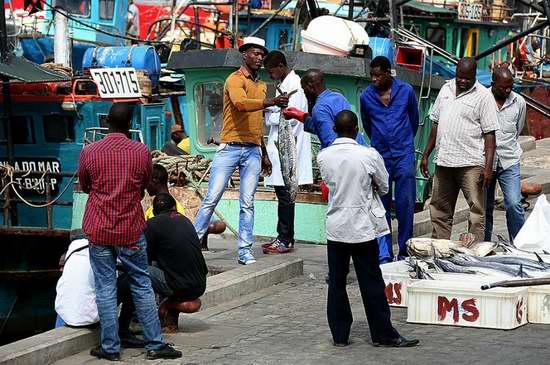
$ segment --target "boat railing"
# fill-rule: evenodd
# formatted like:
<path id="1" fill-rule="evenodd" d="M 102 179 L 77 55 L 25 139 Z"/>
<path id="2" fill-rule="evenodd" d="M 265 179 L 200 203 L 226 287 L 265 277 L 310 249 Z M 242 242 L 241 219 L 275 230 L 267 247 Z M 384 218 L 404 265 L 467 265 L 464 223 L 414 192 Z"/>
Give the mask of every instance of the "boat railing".
<path id="1" fill-rule="evenodd" d="M 57 172 L 30 170 L 26 171 L 22 170 L 17 170 L 8 165 L 0 166 L 1 185 L 2 189 L 0 191 L 3 215 L 3 226 L 8 227 L 17 226 L 17 214 L 12 214 L 16 209 L 17 204 L 23 204 L 35 208 L 46 208 L 47 230 L 53 230 L 53 208 L 55 205 L 60 206 L 71 206 L 74 204 L 69 200 L 62 200 L 61 198 L 71 185 L 76 177 L 76 171 L 72 172 Z M 18 189 L 17 177 L 28 177 L 30 176 L 39 176 L 36 182 L 30 189 L 41 195 L 45 195 L 45 199 L 29 198 L 24 196 L 23 192 Z M 60 177 L 70 179 L 62 190 L 53 199 L 52 181 Z"/>
<path id="2" fill-rule="evenodd" d="M 109 128 L 105 127 L 90 127 L 85 129 L 83 138 L 84 144 L 90 144 L 99 140 L 106 136 L 108 133 Z M 130 137 L 135 137 L 142 143 L 144 143 L 143 131 L 135 129 L 130 129 Z"/>

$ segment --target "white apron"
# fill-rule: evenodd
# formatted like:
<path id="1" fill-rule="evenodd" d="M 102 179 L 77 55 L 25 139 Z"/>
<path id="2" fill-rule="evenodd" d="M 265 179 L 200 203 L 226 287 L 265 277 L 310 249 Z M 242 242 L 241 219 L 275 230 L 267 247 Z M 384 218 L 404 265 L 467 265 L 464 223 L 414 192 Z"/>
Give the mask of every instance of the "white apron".
<path id="1" fill-rule="evenodd" d="M 311 137 L 310 134 L 304 131 L 303 124 L 296 120 L 291 120 L 296 141 L 297 153 L 297 163 L 298 185 L 313 184 L 312 165 Z M 267 110 L 265 118 L 266 125 L 270 127 L 270 131 L 266 148 L 269 157 L 272 164 L 272 174 L 264 179 L 264 184 L 271 186 L 284 186 L 278 150 L 275 143 L 278 141 L 278 127 L 280 115 L 280 108 L 276 107 L 272 107 Z M 292 70 L 278 87 L 284 92 L 298 91 L 290 97 L 288 106 L 297 108 L 303 111 L 308 111 L 308 106 L 307 99 L 301 87 L 300 77 Z M 280 94 L 277 90 L 276 95 Z"/>

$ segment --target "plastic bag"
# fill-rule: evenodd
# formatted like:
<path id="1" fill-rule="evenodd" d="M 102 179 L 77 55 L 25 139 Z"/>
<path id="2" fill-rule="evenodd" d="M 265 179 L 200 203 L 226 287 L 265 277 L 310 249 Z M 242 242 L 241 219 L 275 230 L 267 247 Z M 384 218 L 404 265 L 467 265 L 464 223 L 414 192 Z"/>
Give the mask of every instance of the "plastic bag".
<path id="1" fill-rule="evenodd" d="M 517 248 L 528 251 L 537 252 L 550 252 L 550 205 L 547 200 L 546 195 L 543 194 L 538 197 L 533 210 L 514 240 L 514 244 Z"/>

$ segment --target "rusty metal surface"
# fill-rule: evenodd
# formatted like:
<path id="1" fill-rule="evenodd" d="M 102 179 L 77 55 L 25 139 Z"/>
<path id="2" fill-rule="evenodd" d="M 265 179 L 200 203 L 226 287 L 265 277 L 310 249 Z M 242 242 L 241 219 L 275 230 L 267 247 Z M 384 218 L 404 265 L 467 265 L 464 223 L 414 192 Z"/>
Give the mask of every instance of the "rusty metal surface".
<path id="1" fill-rule="evenodd" d="M 36 281 L 36 280 L 45 281 L 50 281 L 59 279 L 62 271 L 59 269 L 44 269 L 40 270 L 28 270 L 24 271 L 12 270 L 0 270 L 0 280 L 19 281 L 27 281 L 31 280 Z"/>
<path id="2" fill-rule="evenodd" d="M 0 229 L 0 242 L 7 242 L 4 240 L 10 237 L 23 236 L 28 236 L 44 237 L 57 238 L 69 240 L 70 230 L 60 229 L 48 229 L 29 227 L 6 227 L 2 226 Z"/>

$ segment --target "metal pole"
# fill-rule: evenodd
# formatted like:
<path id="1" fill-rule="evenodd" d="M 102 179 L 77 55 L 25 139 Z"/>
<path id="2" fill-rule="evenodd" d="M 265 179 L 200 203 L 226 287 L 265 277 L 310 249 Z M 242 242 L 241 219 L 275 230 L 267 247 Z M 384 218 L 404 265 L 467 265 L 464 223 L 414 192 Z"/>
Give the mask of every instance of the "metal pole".
<path id="1" fill-rule="evenodd" d="M 199 10 L 197 6 L 194 6 L 193 9 L 194 13 L 195 27 L 195 38 L 199 49 L 201 48 L 200 43 L 201 45 L 200 34 L 200 27 Z"/>
<path id="2" fill-rule="evenodd" d="M 228 30 L 232 37 L 231 41 L 234 48 L 235 46 L 236 48 L 236 43 L 237 43 L 234 35 L 233 18 L 234 11 L 235 9 L 236 0 L 234 0 L 231 5 L 230 7 L 230 11 L 228 19 Z"/>
<path id="3" fill-rule="evenodd" d="M 8 76 L 2 76 L 2 83 L 3 105 L 3 112 L 2 119 L 6 126 L 7 142 L 7 157 L 8 163 L 12 166 L 14 166 L 14 150 L 11 120 L 11 103 L 10 82 Z M 4 5 L 4 0 L 0 0 L 0 62 L 7 62 L 10 56 L 8 51 L 7 32 Z M 12 214 L 9 190 L 8 188 L 5 193 L 4 214 L 4 225 L 9 226 L 11 225 L 14 218 Z"/>
<path id="4" fill-rule="evenodd" d="M 354 1 L 356 0 L 348 0 L 348 18 L 349 20 L 353 20 L 354 16 Z"/>
<path id="5" fill-rule="evenodd" d="M 483 58 L 500 49 L 505 47 L 510 44 L 523 37 L 539 30 L 542 29 L 550 24 L 550 21 L 545 21 L 531 28 L 521 32 L 510 38 L 502 41 L 480 53 L 474 57 L 477 60 Z"/>
<path id="6" fill-rule="evenodd" d="M 62 1 L 57 1 L 54 10 L 55 27 L 54 44 L 54 63 L 61 64 L 66 67 L 70 67 L 71 63 L 71 52 L 69 40 L 69 31 L 67 14 L 66 10 L 61 6 L 65 3 Z"/>
<path id="7" fill-rule="evenodd" d="M 392 31 L 395 29 L 396 29 L 397 17 L 396 10 L 397 8 L 394 0 L 388 0 L 389 10 L 390 23 L 390 27 Z"/>

